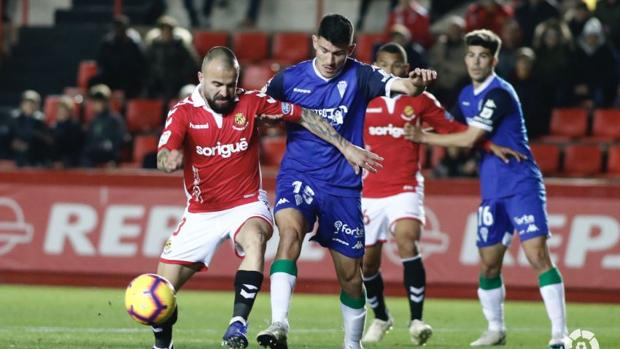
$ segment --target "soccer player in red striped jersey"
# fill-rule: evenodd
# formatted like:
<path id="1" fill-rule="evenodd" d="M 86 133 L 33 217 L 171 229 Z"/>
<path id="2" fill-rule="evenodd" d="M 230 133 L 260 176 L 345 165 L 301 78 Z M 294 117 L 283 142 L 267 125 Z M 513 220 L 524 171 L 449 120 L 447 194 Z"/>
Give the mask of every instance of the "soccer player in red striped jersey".
<path id="1" fill-rule="evenodd" d="M 168 173 L 183 167 L 185 192 L 188 200 L 186 210 L 176 230 L 165 244 L 158 267 L 157 273 L 170 281 L 177 292 L 194 273 L 202 269 L 207 269 L 216 250 L 228 238 L 236 254 L 243 258 L 235 276 L 235 296 L 232 316 L 221 345 L 231 348 L 246 348 L 248 344 L 247 335 L 247 320 L 263 279 L 265 244 L 272 234 L 273 219 L 261 185 L 259 161 L 259 140 L 256 129 L 256 119 L 262 116 L 298 123 L 339 150 L 356 170 L 362 168 L 373 172 L 378 165 L 379 157 L 347 141 L 317 114 L 294 104 L 281 102 L 257 91 L 237 91 L 239 64 L 233 52 L 224 47 L 215 47 L 208 52 L 198 75 L 200 83 L 191 95 L 173 107 L 168 116 L 160 139 L 157 159 L 159 169 Z M 172 348 L 172 327 L 176 321 L 178 309 L 164 324 L 154 326 L 155 348 Z"/>
<path id="2" fill-rule="evenodd" d="M 362 198 L 365 229 L 365 255 L 363 261 L 363 275 L 367 293 L 367 301 L 373 310 L 375 318 L 364 335 L 362 342 L 378 342 L 393 325 L 394 321 L 386 308 L 383 295 L 383 281 L 379 269 L 381 261 L 382 244 L 393 234 L 404 268 L 404 285 L 407 293 L 410 310 L 410 322 L 409 331 L 412 343 L 423 346 L 432 334 L 432 328 L 422 320 L 423 306 L 425 294 L 425 272 L 418 246 L 422 226 L 425 221 L 424 200 L 424 180 L 420 171 L 420 145 L 403 138 L 405 123 L 423 123 L 441 134 L 467 131 L 467 126 L 456 122 L 432 94 L 425 92 L 417 96 L 378 97 L 372 100 L 367 107 L 364 128 L 364 140 L 367 148 L 383 157 L 383 170 L 377 174 L 370 173 L 364 176 Z M 402 47 L 394 42 L 382 46 L 378 51 L 375 64 L 387 73 L 397 76 L 406 76 L 409 69 L 406 53 Z M 511 150 L 495 146 L 489 143 L 484 145 L 501 157 L 512 154 Z"/>

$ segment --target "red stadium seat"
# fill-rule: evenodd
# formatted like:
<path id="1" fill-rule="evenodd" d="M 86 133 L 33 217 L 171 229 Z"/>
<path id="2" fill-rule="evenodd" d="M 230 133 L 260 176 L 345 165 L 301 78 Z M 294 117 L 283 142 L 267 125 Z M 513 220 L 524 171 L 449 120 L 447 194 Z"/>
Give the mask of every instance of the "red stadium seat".
<path id="1" fill-rule="evenodd" d="M 445 155 L 447 150 L 443 147 L 437 146 L 433 146 L 435 147 L 432 147 L 431 162 L 430 164 L 431 168 L 437 167 Z"/>
<path id="2" fill-rule="evenodd" d="M 77 78 L 77 86 L 85 91 L 88 89 L 88 84 L 90 79 L 97 74 L 97 66 L 96 61 L 92 60 L 84 60 L 79 63 Z"/>
<path id="3" fill-rule="evenodd" d="M 573 145 L 568 145 L 565 149 L 564 169 L 563 174 L 575 177 L 585 177 L 599 174 L 601 172 L 602 162 L 602 152 L 599 145 L 591 144 L 575 144 Z"/>
<path id="4" fill-rule="evenodd" d="M 366 63 L 371 64 L 374 60 L 373 53 L 373 49 L 376 44 L 381 42 L 384 38 L 385 34 L 381 33 L 366 33 L 358 35 L 356 40 L 355 57 L 359 60 Z"/>
<path id="5" fill-rule="evenodd" d="M 269 44 L 268 35 L 263 32 L 238 32 L 233 35 L 233 48 L 238 59 L 243 62 L 255 62 L 264 60 L 268 58 L 269 50 Z"/>
<path id="6" fill-rule="evenodd" d="M 609 140 L 615 140 L 620 139 L 620 109 L 599 109 L 594 111 L 593 127 L 592 134 L 594 138 Z"/>
<path id="7" fill-rule="evenodd" d="M 311 51 L 310 50 L 310 44 L 309 35 L 306 33 L 296 33 L 290 32 L 288 33 L 275 33 L 272 39 L 272 58 L 277 61 L 281 61 L 293 64 L 304 60 L 309 59 Z"/>
<path id="8" fill-rule="evenodd" d="M 261 139 L 262 145 L 262 153 L 263 163 L 267 166 L 279 166 L 285 152 L 286 148 L 286 137 L 265 137 Z"/>
<path id="9" fill-rule="evenodd" d="M 588 113 L 586 109 L 576 108 L 557 108 L 552 111 L 550 130 L 550 136 L 541 137 L 544 141 L 565 141 L 585 136 L 587 131 Z"/>
<path id="10" fill-rule="evenodd" d="M 560 162 L 560 147 L 555 144 L 532 144 L 531 148 L 534 158 L 540 169 L 544 175 L 554 175 L 558 173 Z"/>
<path id="11" fill-rule="evenodd" d="M 157 151 L 157 146 L 158 140 L 157 136 L 151 135 L 139 135 L 134 138 L 133 155 L 133 162 L 138 164 L 142 163 L 144 156 L 150 153 Z"/>
<path id="12" fill-rule="evenodd" d="M 193 33 L 193 43 L 196 50 L 200 57 L 202 57 L 207 53 L 210 48 L 217 46 L 228 46 L 228 40 L 229 40 L 227 32 L 216 32 L 202 31 L 198 31 Z"/>
<path id="13" fill-rule="evenodd" d="M 613 145 L 608 148 L 607 168 L 607 172 L 609 175 L 620 176 L 620 145 Z"/>
<path id="14" fill-rule="evenodd" d="M 247 64 L 241 68 L 241 87 L 248 90 L 260 90 L 266 83 L 274 74 L 274 71 L 272 70 L 270 65 L 262 64 Z"/>
<path id="15" fill-rule="evenodd" d="M 163 101 L 156 99 L 134 99 L 128 101 L 126 111 L 126 122 L 128 131 L 132 133 L 139 132 L 147 132 L 156 130 L 161 124 L 163 120 L 162 114 L 163 112 Z"/>

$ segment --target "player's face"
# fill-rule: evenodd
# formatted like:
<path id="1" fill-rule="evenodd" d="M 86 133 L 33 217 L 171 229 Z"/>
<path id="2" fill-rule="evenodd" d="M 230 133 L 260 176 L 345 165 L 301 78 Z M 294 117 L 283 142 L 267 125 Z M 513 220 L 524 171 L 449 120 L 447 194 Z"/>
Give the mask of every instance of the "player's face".
<path id="1" fill-rule="evenodd" d="M 325 78 L 331 78 L 337 75 L 345 65 L 347 57 L 351 54 L 355 46 L 354 44 L 352 45 L 337 46 L 333 44 L 325 38 L 313 35 L 313 44 L 316 54 L 316 67 Z"/>
<path id="2" fill-rule="evenodd" d="M 207 65 L 202 73 L 200 71 L 198 76 L 202 87 L 202 94 L 211 108 L 216 112 L 222 114 L 227 114 L 232 110 L 235 104 L 236 91 L 238 74 L 236 69 L 220 63 L 216 59 Z"/>
<path id="3" fill-rule="evenodd" d="M 475 82 L 482 82 L 493 73 L 497 61 L 490 50 L 481 46 L 468 46 L 465 58 L 465 62 L 469 76 Z"/>
<path id="4" fill-rule="evenodd" d="M 409 70 L 409 65 L 405 62 L 400 54 L 391 53 L 382 51 L 377 54 L 377 58 L 374 64 L 379 67 L 385 72 L 393 75 L 399 77 L 406 77 Z"/>

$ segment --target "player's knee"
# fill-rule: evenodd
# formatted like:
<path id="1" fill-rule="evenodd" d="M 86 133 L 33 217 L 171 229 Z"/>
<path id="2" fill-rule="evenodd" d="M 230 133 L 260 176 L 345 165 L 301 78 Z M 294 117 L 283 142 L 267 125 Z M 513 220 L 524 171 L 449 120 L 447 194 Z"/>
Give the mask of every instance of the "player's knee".
<path id="1" fill-rule="evenodd" d="M 362 266 L 362 270 L 363 276 L 367 278 L 376 275 L 379 271 L 379 265 L 376 263 L 368 263 L 364 262 Z"/>
<path id="2" fill-rule="evenodd" d="M 417 256 L 419 253 L 418 244 L 416 240 L 412 239 L 406 239 L 402 238 L 397 240 L 397 245 L 399 253 L 400 258 L 409 258 Z"/>
<path id="3" fill-rule="evenodd" d="M 300 232 L 296 229 L 289 228 L 285 228 L 280 230 L 280 240 L 279 245 L 288 251 L 297 251 L 301 249 L 302 242 L 302 238 Z"/>
<path id="4" fill-rule="evenodd" d="M 542 249 L 538 250 L 532 251 L 526 255 L 530 264 L 535 270 L 540 271 L 544 271 L 550 269 L 552 265 L 550 258 L 546 251 Z"/>
<path id="5" fill-rule="evenodd" d="M 480 275 L 486 278 L 493 278 L 498 277 L 501 271 L 501 264 L 499 263 L 484 263 L 484 262 L 480 264 Z"/>

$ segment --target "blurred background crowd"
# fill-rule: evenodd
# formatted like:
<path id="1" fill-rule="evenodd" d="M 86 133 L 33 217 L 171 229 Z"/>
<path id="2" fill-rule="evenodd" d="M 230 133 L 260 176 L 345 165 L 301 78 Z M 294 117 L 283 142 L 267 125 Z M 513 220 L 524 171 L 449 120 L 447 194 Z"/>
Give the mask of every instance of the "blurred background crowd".
<path id="1" fill-rule="evenodd" d="M 143 0 L 127 1 L 103 0 L 85 1 L 73 0 L 66 9 L 56 10 L 53 27 L 27 26 L 20 22 L 17 14 L 27 10 L 22 1 L 0 0 L 2 18 L 0 68 L 0 167 L 46 167 L 63 168 L 86 167 L 154 167 L 157 139 L 169 108 L 193 91 L 202 55 L 212 46 L 225 45 L 236 51 L 242 65 L 241 88 L 258 89 L 277 71 L 312 56 L 311 31 L 275 30 L 261 21 L 262 13 L 273 10 L 273 0 L 234 1 L 234 8 L 244 10 L 229 27 L 217 27 L 223 19 L 214 16 L 233 6 L 233 0 Z M 453 107 L 461 88 L 469 82 L 464 63 L 464 34 L 472 29 L 487 28 L 499 34 L 503 41 L 497 73 L 513 84 L 522 101 L 527 130 L 537 160 L 547 175 L 620 177 L 620 18 L 620 0 L 538 0 L 416 1 L 341 0 L 343 4 L 355 9 L 350 17 L 357 28 L 355 58 L 372 64 L 376 49 L 385 42 L 394 41 L 406 47 L 411 67 L 431 67 L 440 73 L 437 82 L 429 89 L 449 111 Z M 476 156 L 467 150 L 423 148 L 422 164 L 428 175 L 439 177 L 476 176 Z M 284 150 L 285 138 L 282 125 L 262 125 L 263 162 L 268 166 L 277 166 Z M 32 8 L 40 1 L 28 1 Z"/>

